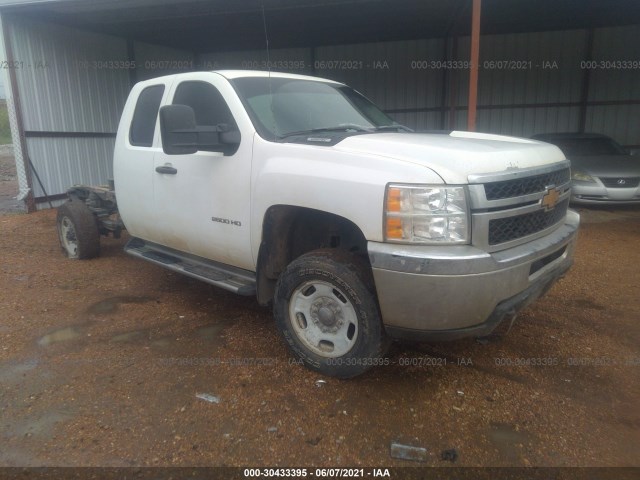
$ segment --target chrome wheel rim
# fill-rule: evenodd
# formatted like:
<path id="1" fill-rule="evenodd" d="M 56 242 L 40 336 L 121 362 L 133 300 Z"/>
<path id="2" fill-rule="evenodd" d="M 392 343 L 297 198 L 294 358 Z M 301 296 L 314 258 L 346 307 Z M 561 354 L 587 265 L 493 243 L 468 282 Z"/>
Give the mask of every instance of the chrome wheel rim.
<path id="1" fill-rule="evenodd" d="M 289 317 L 294 332 L 300 341 L 310 350 L 319 356 L 331 358 L 341 357 L 349 352 L 355 344 L 358 336 L 358 321 L 356 311 L 351 303 L 343 292 L 330 283 L 316 280 L 303 283 L 294 291 L 289 302 Z"/>
<path id="2" fill-rule="evenodd" d="M 60 226 L 60 236 L 63 247 L 71 258 L 77 257 L 78 253 L 78 243 L 75 228 L 72 222 L 69 218 L 65 216 L 62 220 Z"/>

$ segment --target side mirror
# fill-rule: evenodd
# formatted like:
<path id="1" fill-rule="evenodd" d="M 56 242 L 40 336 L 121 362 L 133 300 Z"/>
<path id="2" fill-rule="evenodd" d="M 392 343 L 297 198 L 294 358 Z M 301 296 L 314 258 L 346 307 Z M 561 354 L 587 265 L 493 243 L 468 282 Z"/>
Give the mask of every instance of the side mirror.
<path id="1" fill-rule="evenodd" d="M 186 155 L 195 153 L 199 150 L 218 151 L 227 154 L 236 150 L 241 140 L 241 136 L 239 130 L 229 130 L 229 125 L 221 124 L 214 126 L 197 126 L 195 118 L 195 113 L 192 107 L 184 105 L 177 104 L 164 106 L 160 110 L 160 122 L 163 151 L 168 155 Z"/>
<path id="2" fill-rule="evenodd" d="M 239 145 L 241 141 L 241 135 L 239 130 L 228 130 L 228 125 L 223 125 L 219 126 L 222 127 L 219 134 L 219 140 L 221 144 L 226 145 Z"/>
<path id="3" fill-rule="evenodd" d="M 190 107 L 185 105 L 167 105 L 162 107 L 159 112 L 160 118 L 160 126 L 163 151 L 168 155 L 183 155 L 196 153 L 198 150 L 198 133 L 196 127 L 196 123 L 194 110 Z"/>

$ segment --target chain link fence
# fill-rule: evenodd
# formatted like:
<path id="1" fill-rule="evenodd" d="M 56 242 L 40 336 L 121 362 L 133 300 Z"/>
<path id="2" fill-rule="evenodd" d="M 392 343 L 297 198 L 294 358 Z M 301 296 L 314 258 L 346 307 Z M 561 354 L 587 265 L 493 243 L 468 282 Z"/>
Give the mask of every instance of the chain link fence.
<path id="1" fill-rule="evenodd" d="M 14 101 L 9 91 L 9 95 L 6 98 L 9 122 L 11 129 L 11 135 L 16 166 L 16 171 L 18 182 L 19 192 L 16 200 L 24 202 L 30 192 L 29 184 L 27 175 L 29 175 L 25 168 L 25 163 L 19 135 L 18 123 Z"/>

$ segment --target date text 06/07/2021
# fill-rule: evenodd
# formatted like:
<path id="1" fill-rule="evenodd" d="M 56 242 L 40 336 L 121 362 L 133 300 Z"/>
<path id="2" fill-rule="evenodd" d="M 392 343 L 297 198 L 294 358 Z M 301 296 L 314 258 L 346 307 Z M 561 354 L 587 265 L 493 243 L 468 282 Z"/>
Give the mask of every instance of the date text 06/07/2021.
<path id="1" fill-rule="evenodd" d="M 243 470 L 243 476 L 246 478 L 278 478 L 282 477 L 289 478 L 305 478 L 309 477 L 328 478 L 361 478 L 372 477 L 391 478 L 391 473 L 389 468 L 317 468 L 313 469 L 303 468 L 248 468 Z"/>

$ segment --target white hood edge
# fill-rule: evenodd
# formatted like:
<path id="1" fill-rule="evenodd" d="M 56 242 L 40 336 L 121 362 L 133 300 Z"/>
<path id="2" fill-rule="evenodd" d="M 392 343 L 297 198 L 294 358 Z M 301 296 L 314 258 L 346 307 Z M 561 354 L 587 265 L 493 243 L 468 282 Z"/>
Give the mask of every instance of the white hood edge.
<path id="1" fill-rule="evenodd" d="M 454 131 L 449 134 L 411 133 L 377 133 L 351 136 L 334 146 L 340 151 L 386 157 L 421 165 L 434 171 L 448 184 L 467 184 L 469 175 L 480 174 L 492 174 L 552 164 L 565 160 L 565 156 L 558 147 L 538 141 L 522 138 L 472 132 Z"/>

